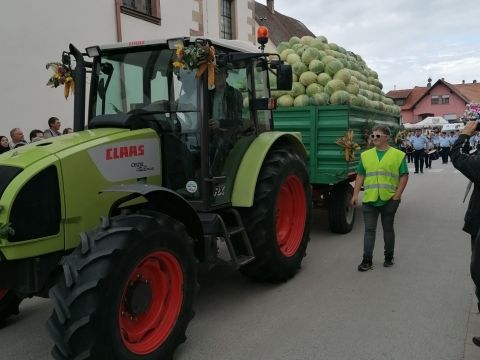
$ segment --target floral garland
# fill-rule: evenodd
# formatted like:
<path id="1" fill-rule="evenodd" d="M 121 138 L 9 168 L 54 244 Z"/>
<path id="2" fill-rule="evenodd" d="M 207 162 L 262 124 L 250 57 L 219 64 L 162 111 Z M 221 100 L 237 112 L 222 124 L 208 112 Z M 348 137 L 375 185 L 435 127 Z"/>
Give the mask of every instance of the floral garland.
<path id="1" fill-rule="evenodd" d="M 470 103 L 466 105 L 466 108 L 463 117 L 469 120 L 480 120 L 480 104 L 476 103 Z"/>
<path id="2" fill-rule="evenodd" d="M 338 145 L 344 148 L 345 150 L 345 157 L 346 161 L 350 161 L 355 160 L 355 151 L 361 149 L 360 145 L 355 142 L 354 143 L 353 137 L 354 138 L 353 130 L 348 130 L 342 138 L 339 138 L 334 142 Z"/>
<path id="3" fill-rule="evenodd" d="M 215 48 L 207 44 L 199 44 L 195 44 L 185 47 L 179 43 L 176 47 L 176 59 L 173 63 L 173 67 L 176 69 L 197 69 L 196 78 L 201 77 L 204 72 L 207 71 L 208 85 L 209 89 L 214 89 L 215 69 Z"/>
<path id="4" fill-rule="evenodd" d="M 71 69 L 61 63 L 55 62 L 46 63 L 46 67 L 47 71 L 50 67 L 53 71 L 53 74 L 48 81 L 46 85 L 56 89 L 60 85 L 64 85 L 64 95 L 66 100 L 71 92 L 72 94 L 74 90 L 74 82 Z"/>

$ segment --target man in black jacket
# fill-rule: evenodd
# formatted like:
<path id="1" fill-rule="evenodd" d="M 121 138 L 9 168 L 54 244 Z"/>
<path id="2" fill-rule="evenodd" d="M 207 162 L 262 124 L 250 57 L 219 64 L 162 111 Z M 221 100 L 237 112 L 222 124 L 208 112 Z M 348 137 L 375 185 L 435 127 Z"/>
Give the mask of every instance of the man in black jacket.
<path id="1" fill-rule="evenodd" d="M 242 130 L 242 114 L 243 98 L 241 92 L 227 83 L 227 73 L 225 68 L 216 68 L 215 73 L 215 86 L 214 90 L 209 91 L 209 106 L 208 110 L 209 120 L 209 125 L 212 132 L 209 151 L 210 155 L 210 171 L 213 176 L 218 176 L 222 174 L 225 161 L 229 154 Z"/>
<path id="2" fill-rule="evenodd" d="M 469 155 L 469 139 L 476 132 L 477 121 L 469 121 L 453 145 L 450 154 L 453 165 L 474 184 L 474 187 L 465 216 L 463 230 L 471 235 L 471 247 L 472 251 L 470 267 L 471 276 L 476 288 L 475 292 L 477 297 L 479 312 L 480 310 L 480 239 L 479 235 L 480 221 L 480 155 Z M 480 347 L 480 337 L 474 337 L 473 342 Z"/>

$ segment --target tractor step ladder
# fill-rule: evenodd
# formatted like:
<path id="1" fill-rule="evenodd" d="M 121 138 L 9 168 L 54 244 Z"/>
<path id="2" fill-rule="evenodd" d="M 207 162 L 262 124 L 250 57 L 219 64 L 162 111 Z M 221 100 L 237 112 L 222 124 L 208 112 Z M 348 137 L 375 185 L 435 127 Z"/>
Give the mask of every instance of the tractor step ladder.
<path id="1" fill-rule="evenodd" d="M 223 211 L 229 215 L 230 220 L 233 224 L 226 225 L 222 218 L 221 220 L 225 227 L 226 231 L 225 242 L 227 246 L 230 256 L 234 265 L 237 269 L 242 266 L 247 264 L 255 259 L 252 247 L 247 234 L 241 218 L 239 213 L 234 209 L 230 208 Z M 245 254 L 237 254 L 232 242 L 241 242 L 242 246 L 245 250 Z"/>
<path id="2" fill-rule="evenodd" d="M 226 209 L 222 211 L 222 215 L 215 213 L 207 217 L 201 216 L 200 219 L 212 221 L 212 217 L 219 226 L 218 232 L 219 232 L 218 236 L 221 236 L 224 240 L 231 260 L 228 263 L 237 269 L 247 264 L 255 259 L 252 247 L 245 228 L 238 212 L 234 209 Z M 244 250 L 239 254 L 235 248 L 234 243 L 238 245 Z M 219 259 L 222 263 L 222 259 Z"/>

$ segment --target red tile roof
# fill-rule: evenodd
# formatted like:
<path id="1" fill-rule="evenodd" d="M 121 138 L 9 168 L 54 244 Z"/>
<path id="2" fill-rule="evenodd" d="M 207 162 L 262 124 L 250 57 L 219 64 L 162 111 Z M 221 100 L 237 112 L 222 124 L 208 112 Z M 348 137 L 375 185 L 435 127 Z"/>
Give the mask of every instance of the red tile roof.
<path id="1" fill-rule="evenodd" d="M 480 83 L 469 83 L 467 84 L 458 84 L 454 85 L 469 101 L 470 102 L 475 102 L 479 103 L 480 101 Z"/>
<path id="2" fill-rule="evenodd" d="M 412 89 L 403 89 L 401 90 L 394 90 L 390 91 L 385 95 L 393 99 L 403 99 L 407 98 L 410 93 Z"/>
<path id="3" fill-rule="evenodd" d="M 408 110 L 413 108 L 427 93 L 431 89 L 437 85 L 442 84 L 449 88 L 454 93 L 467 103 L 474 102 L 480 102 L 480 83 L 456 84 L 452 84 L 440 79 L 429 88 L 427 87 L 417 87 L 410 89 L 393 90 L 388 92 L 386 96 L 394 99 L 406 99 L 405 105 L 401 106 L 401 110 Z"/>
<path id="4" fill-rule="evenodd" d="M 261 23 L 260 18 L 266 18 L 264 23 L 269 30 L 269 40 L 276 46 L 283 41 L 288 41 L 293 36 L 301 37 L 304 36 L 315 36 L 303 23 L 295 19 L 280 13 L 274 9 L 274 13 L 272 13 L 268 10 L 266 5 L 255 2 L 255 21 L 259 24 Z"/>
<path id="5" fill-rule="evenodd" d="M 430 88 L 424 87 L 415 87 L 415 88 L 411 90 L 406 100 L 405 105 L 401 106 L 401 110 L 407 110 L 412 108 L 419 100 L 423 98 L 423 97 L 429 89 Z"/>

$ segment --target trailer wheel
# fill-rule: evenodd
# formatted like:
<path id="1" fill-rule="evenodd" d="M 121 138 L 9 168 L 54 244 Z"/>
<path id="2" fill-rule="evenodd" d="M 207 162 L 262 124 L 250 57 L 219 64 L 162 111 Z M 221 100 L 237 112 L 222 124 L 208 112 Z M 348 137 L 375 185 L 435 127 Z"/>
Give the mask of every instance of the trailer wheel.
<path id="1" fill-rule="evenodd" d="M 299 155 L 288 149 L 275 149 L 268 154 L 261 169 L 257 182 L 253 207 L 240 210 L 254 252 L 255 260 L 240 268 L 241 273 L 255 280 L 276 282 L 287 280 L 297 272 L 305 255 L 309 238 L 311 211 L 311 192 L 308 175 L 304 162 Z"/>
<path id="2" fill-rule="evenodd" d="M 4 321 L 12 315 L 18 315 L 19 311 L 19 305 L 23 298 L 18 297 L 14 292 L 8 289 L 0 289 L 0 327 L 4 322 Z"/>
<path id="3" fill-rule="evenodd" d="M 342 184 L 334 187 L 329 200 L 328 215 L 330 230 L 335 233 L 344 234 L 348 233 L 352 230 L 355 220 L 356 209 L 351 207 L 350 203 L 353 195 L 353 187 L 349 184 Z"/>
<path id="4" fill-rule="evenodd" d="M 64 275 L 61 281 L 51 289 L 49 294 L 55 308 L 47 324 L 47 329 L 55 344 L 51 354 L 56 359 L 147 360 L 170 358 L 177 347 L 186 340 L 185 331 L 193 315 L 193 303 L 196 285 L 196 276 L 192 242 L 186 233 L 183 224 L 163 214 L 153 216 L 135 214 L 104 219 L 99 227 L 81 236 L 81 242 L 75 251 L 63 260 Z"/>

